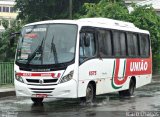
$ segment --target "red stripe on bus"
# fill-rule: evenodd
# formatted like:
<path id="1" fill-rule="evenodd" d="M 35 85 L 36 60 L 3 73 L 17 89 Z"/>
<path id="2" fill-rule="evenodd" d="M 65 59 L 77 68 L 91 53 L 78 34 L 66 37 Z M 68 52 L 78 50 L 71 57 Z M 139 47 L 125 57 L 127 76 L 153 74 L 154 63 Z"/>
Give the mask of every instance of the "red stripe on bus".
<path id="1" fill-rule="evenodd" d="M 19 76 L 33 77 L 47 77 L 60 78 L 61 74 L 62 73 L 55 73 L 57 74 L 53 73 L 19 73 L 21 72 L 15 74 Z"/>

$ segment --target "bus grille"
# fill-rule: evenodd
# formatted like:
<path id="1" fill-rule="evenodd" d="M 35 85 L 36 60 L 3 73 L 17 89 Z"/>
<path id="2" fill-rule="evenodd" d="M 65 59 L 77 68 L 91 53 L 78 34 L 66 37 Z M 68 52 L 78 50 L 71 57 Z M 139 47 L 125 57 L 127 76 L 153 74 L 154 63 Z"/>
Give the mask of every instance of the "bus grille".
<path id="1" fill-rule="evenodd" d="M 53 93 L 51 92 L 55 89 L 53 88 L 30 88 L 30 90 L 34 93 Z"/>
<path id="2" fill-rule="evenodd" d="M 55 85 L 57 83 L 58 79 L 26 79 L 28 85 L 42 85 L 40 86 L 45 85 L 53 85 L 51 84 Z"/>

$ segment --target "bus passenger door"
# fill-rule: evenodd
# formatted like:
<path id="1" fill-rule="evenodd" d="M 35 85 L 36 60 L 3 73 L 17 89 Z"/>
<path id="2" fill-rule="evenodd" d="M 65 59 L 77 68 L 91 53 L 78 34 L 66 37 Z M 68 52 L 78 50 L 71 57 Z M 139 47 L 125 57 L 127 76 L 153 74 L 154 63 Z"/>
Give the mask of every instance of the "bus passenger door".
<path id="1" fill-rule="evenodd" d="M 78 97 L 82 97 L 86 96 L 86 89 L 89 82 L 92 81 L 96 84 L 98 77 L 100 69 L 101 69 L 99 65 L 98 66 L 98 61 L 99 61 L 97 57 L 97 44 L 96 35 L 94 29 L 90 30 L 91 29 L 87 30 L 82 30 L 81 34 L 80 35 L 79 53 L 79 78 L 78 93 Z"/>
<path id="2" fill-rule="evenodd" d="M 114 59 L 104 59 L 99 57 L 99 51 L 98 46 L 99 48 L 97 37 L 98 36 L 96 31 L 92 30 L 94 31 L 87 31 L 81 32 L 80 37 L 79 56 L 79 79 L 78 92 L 78 96 L 81 97 L 85 96 L 87 86 L 90 81 L 94 81 L 96 85 L 96 95 L 106 93 L 111 91 L 111 80 L 113 71 L 114 63 Z"/>

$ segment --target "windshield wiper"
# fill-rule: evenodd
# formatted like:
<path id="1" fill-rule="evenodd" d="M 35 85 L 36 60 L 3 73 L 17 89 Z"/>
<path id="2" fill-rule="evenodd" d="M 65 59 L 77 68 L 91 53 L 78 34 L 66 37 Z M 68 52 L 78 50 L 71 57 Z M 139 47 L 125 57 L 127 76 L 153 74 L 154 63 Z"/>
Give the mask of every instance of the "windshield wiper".
<path id="1" fill-rule="evenodd" d="M 56 63 L 57 65 L 58 61 L 57 53 L 55 45 L 53 41 L 54 39 L 54 34 L 52 38 L 51 48 L 51 52 L 53 52 L 54 56 L 55 63 Z"/>
<path id="2" fill-rule="evenodd" d="M 37 52 L 40 52 L 41 54 L 41 59 L 42 57 L 42 50 L 43 52 L 42 48 L 44 41 L 45 38 L 43 38 L 41 43 L 35 50 L 28 58 L 28 60 L 26 64 L 28 64 L 32 61 L 35 56 L 36 56 Z"/>

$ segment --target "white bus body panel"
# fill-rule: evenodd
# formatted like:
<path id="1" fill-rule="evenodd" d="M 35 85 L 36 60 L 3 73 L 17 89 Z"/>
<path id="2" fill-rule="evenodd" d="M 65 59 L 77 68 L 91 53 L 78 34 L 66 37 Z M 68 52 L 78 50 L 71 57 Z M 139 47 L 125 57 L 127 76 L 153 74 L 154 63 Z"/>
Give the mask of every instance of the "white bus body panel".
<path id="1" fill-rule="evenodd" d="M 85 62 L 81 65 L 80 64 L 79 71 L 79 85 L 78 96 L 80 97 L 84 97 L 86 94 L 86 90 L 87 86 L 90 81 L 95 81 L 96 85 L 96 95 L 112 92 L 120 90 L 123 90 L 128 89 L 130 80 L 128 79 L 125 83 L 121 89 L 114 89 L 112 85 L 112 80 L 114 68 L 114 63 L 115 59 L 92 59 Z M 121 59 L 121 63 L 120 67 L 121 71 L 120 69 L 118 76 L 120 77 L 124 77 L 121 75 L 123 75 L 124 59 Z"/>
<path id="2" fill-rule="evenodd" d="M 151 63 L 149 62 L 148 63 L 148 67 L 147 71 L 141 70 L 143 71 L 132 71 L 131 67 L 132 59 L 90 59 L 81 64 L 79 68 L 79 80 L 78 97 L 82 97 L 86 96 L 86 90 L 87 86 L 90 81 L 94 81 L 96 84 L 96 95 L 103 94 L 107 93 L 112 92 L 118 91 L 125 90 L 129 89 L 130 80 L 134 77 L 136 81 L 136 88 L 143 86 L 150 83 L 152 78 L 152 75 L 149 73 L 148 75 L 147 72 L 151 72 L 150 71 L 151 67 Z M 138 62 L 142 60 L 140 59 L 133 59 L 133 61 L 137 61 Z M 144 59 L 141 61 L 148 61 L 150 60 Z M 122 83 L 119 82 L 123 81 L 122 82 Z M 143 73 L 145 73 L 146 71 L 146 74 Z M 119 62 L 119 66 L 118 64 Z M 126 81 L 125 79 L 126 77 Z"/>

